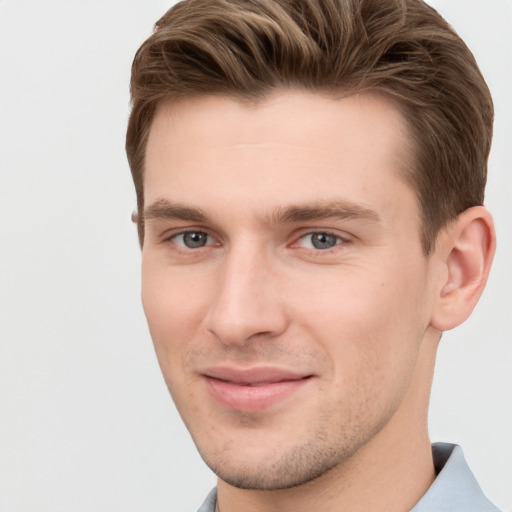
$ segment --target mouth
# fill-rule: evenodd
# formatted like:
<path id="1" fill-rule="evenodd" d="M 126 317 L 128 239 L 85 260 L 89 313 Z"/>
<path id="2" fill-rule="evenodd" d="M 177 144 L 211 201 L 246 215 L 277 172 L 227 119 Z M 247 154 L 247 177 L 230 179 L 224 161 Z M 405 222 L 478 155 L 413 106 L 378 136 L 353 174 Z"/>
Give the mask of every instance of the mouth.
<path id="1" fill-rule="evenodd" d="M 297 373 L 289 370 L 269 367 L 259 368 L 243 368 L 215 367 L 207 370 L 203 375 L 208 392 L 215 402 L 225 408 L 247 412 L 262 411 L 288 399 L 311 381 L 313 375 Z"/>

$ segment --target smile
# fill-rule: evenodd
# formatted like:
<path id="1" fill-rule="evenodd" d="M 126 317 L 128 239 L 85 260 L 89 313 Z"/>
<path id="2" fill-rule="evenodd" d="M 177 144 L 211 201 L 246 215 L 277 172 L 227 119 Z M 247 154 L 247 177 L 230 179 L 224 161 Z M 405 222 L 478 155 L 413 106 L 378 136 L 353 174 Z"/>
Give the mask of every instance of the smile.
<path id="1" fill-rule="evenodd" d="M 278 403 L 282 402 L 310 382 L 312 375 L 302 375 L 292 372 L 275 368 L 234 369 L 230 368 L 211 368 L 203 375 L 209 395 L 221 406 L 229 409 L 247 412 L 253 412 L 265 410 Z"/>

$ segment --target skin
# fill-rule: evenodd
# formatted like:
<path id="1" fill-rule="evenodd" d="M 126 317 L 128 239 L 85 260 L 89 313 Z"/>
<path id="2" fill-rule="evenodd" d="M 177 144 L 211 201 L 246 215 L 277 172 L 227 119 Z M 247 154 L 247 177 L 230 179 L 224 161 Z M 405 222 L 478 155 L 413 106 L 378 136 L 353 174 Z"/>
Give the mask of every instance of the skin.
<path id="1" fill-rule="evenodd" d="M 282 91 L 256 104 L 244 104 L 227 97 L 201 97 L 161 106 L 152 124 L 146 155 L 144 208 L 145 234 L 142 256 L 142 300 L 160 365 L 171 395 L 204 460 L 218 474 L 218 505 L 222 511 L 311 510 L 410 510 L 435 479 L 427 428 L 428 399 L 436 351 L 442 329 L 461 322 L 473 306 L 481 290 L 474 282 L 484 280 L 489 262 L 469 264 L 463 248 L 454 249 L 461 236 L 493 253 L 492 223 L 481 208 L 461 223 L 455 223 L 442 234 L 433 255 L 426 259 L 421 249 L 419 208 L 415 193 L 400 177 L 402 162 L 410 161 L 406 125 L 392 101 L 370 94 L 334 99 L 310 93 Z M 241 372 L 264 369 L 298 375 L 301 383 L 292 382 L 290 391 L 273 399 L 270 390 L 247 388 L 247 402 L 240 398 L 239 387 L 221 384 L 221 396 L 237 395 L 234 403 L 224 404 L 212 390 L 211 368 Z M 454 295 L 471 280 L 474 286 L 471 293 Z M 478 280 L 468 275 L 477 267 Z"/>

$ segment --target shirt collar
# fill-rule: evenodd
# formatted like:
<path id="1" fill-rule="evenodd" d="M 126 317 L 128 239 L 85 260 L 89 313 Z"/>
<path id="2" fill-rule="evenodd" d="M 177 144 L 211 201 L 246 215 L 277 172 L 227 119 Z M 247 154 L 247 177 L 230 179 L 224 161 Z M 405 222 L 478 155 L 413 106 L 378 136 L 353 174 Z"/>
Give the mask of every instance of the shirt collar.
<path id="1" fill-rule="evenodd" d="M 446 443 L 433 443 L 432 450 L 435 468 L 438 475 L 432 485 L 411 512 L 500 512 L 497 508 L 486 498 L 479 486 L 466 461 L 460 446 Z"/>

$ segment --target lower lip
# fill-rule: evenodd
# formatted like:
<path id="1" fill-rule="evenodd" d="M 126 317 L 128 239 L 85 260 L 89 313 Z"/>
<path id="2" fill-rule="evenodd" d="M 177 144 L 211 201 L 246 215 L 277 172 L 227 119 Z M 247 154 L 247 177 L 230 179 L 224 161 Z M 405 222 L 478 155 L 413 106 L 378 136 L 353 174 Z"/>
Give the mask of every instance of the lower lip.
<path id="1" fill-rule="evenodd" d="M 263 410 L 283 400 L 307 384 L 312 378 L 308 377 L 301 379 L 284 381 L 254 386 L 244 385 L 238 385 L 234 383 L 213 378 L 205 377 L 208 390 L 211 396 L 220 404 L 230 409 L 248 412 L 254 412 Z"/>

